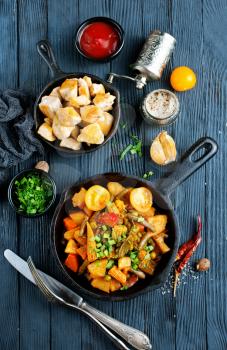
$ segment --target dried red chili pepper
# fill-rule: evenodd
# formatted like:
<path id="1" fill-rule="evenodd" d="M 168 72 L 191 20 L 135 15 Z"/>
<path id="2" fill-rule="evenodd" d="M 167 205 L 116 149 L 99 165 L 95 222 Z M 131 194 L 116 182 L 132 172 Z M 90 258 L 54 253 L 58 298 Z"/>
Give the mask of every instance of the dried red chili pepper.
<path id="1" fill-rule="evenodd" d="M 185 266 L 188 262 L 200 243 L 202 238 L 201 235 L 202 225 L 201 218 L 202 217 L 198 216 L 198 226 L 197 231 L 194 235 L 192 239 L 182 245 L 179 250 L 177 255 L 179 263 L 175 270 L 175 274 L 174 291 L 174 298 L 176 295 L 176 289 L 178 280 L 181 273 Z"/>
<path id="2" fill-rule="evenodd" d="M 198 216 L 198 226 L 197 231 L 190 240 L 184 243 L 179 249 L 176 257 L 176 261 L 179 261 L 189 250 L 193 248 L 194 245 L 197 238 L 201 236 L 201 231 L 202 227 L 201 218 L 202 217 Z"/>

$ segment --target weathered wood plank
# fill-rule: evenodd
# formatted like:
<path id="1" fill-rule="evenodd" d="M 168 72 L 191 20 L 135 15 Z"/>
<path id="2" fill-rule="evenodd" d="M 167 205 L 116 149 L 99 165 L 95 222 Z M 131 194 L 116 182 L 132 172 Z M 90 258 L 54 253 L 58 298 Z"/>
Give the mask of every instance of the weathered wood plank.
<path id="1" fill-rule="evenodd" d="M 206 277 L 207 315 L 207 333 L 208 349 L 226 349 L 227 345 L 227 315 L 226 292 L 226 284 L 227 270 L 226 266 L 227 256 L 227 236 L 226 232 L 227 220 L 227 215 L 226 211 L 227 201 L 226 195 L 227 191 L 226 180 L 226 175 L 227 163 L 226 158 L 227 146 L 226 137 L 227 129 L 226 106 L 227 93 L 226 84 L 227 52 L 226 50 L 227 40 L 224 34 L 227 23 L 226 17 L 227 5 L 225 1 L 217 1 L 213 2 L 205 1 L 203 8 L 204 38 L 204 82 L 203 99 L 206 106 L 206 118 L 208 127 L 208 134 L 218 141 L 219 147 L 219 152 L 215 159 L 206 166 L 206 233 L 207 239 L 206 254 L 211 261 L 212 266 Z"/>
<path id="2" fill-rule="evenodd" d="M 19 43 L 18 65 L 19 73 L 19 87 L 25 90 L 34 97 L 42 87 L 45 81 L 47 73 L 47 67 L 43 66 L 36 50 L 36 42 L 46 35 L 47 27 L 47 15 L 46 0 L 39 0 L 34 2 L 28 1 L 19 1 L 19 16 L 18 21 Z M 20 348 L 25 350 L 33 348 L 48 349 L 50 344 L 50 317 L 49 306 L 39 291 L 32 285 L 22 277 L 20 279 Z M 35 219 L 18 218 L 20 231 L 19 234 L 20 239 L 19 246 L 19 254 L 25 258 L 31 255 L 37 265 L 45 270 L 48 265 L 49 231 L 50 219 L 46 216 Z M 20 170 L 32 167 L 39 158 L 36 156 L 20 165 Z"/>
<path id="3" fill-rule="evenodd" d="M 0 230 L 1 234 L 0 245 L 0 272 L 1 276 L 0 283 L 0 291 L 1 295 L 0 312 L 1 316 L 0 323 L 1 332 L 0 339 L 0 348 L 8 350 L 11 349 L 19 349 L 19 323 L 20 319 L 19 298 L 19 290 L 18 276 L 14 269 L 8 264 L 3 255 L 4 250 L 7 248 L 17 251 L 19 238 L 16 216 L 10 207 L 7 198 L 7 189 L 9 179 L 15 175 L 17 167 L 6 172 L 6 182 L 0 184 L 1 201 L 0 208 Z M 17 88 L 17 79 L 18 75 L 17 62 L 17 2 L 4 0 L 0 2 L 0 21 L 1 25 L 0 38 L 1 43 L 0 66 L 0 86 L 2 90 L 9 88 Z"/>
<path id="4" fill-rule="evenodd" d="M 78 54 L 73 47 L 73 36 L 75 28 L 84 20 L 95 15 L 109 15 L 107 1 L 86 1 L 80 2 L 70 1 L 63 7 L 59 1 L 51 1 L 48 5 L 48 25 L 49 39 L 53 45 L 59 63 L 63 70 L 67 72 L 88 72 L 103 77 L 109 69 L 109 64 L 100 64 L 84 60 Z M 96 349 L 105 348 L 105 344 L 108 344 L 108 349 L 111 349 L 111 343 L 98 331 L 96 326 L 80 315 L 66 310 L 53 307 L 51 315 L 52 317 L 52 340 L 53 348 L 57 350 L 63 349 L 67 350 L 73 347 L 77 349 Z M 52 153 L 50 160 L 53 165 L 53 175 L 57 182 L 57 186 L 59 193 L 64 188 L 78 181 L 96 173 L 100 173 L 111 169 L 109 161 L 111 146 L 107 145 L 99 151 L 86 156 L 68 159 L 59 157 Z M 106 313 L 111 313 L 111 304 L 102 304 L 92 300 L 92 304 L 103 309 Z M 58 177 L 57 175 L 63 171 L 67 176 Z M 60 274 L 59 278 L 63 279 Z"/>
<path id="5" fill-rule="evenodd" d="M 205 105 L 202 104 L 202 92 L 204 84 L 203 72 L 203 68 L 201 64 L 203 49 L 202 5 L 202 1 L 189 1 L 185 2 L 177 1 L 172 1 L 172 34 L 178 39 L 173 61 L 173 67 L 181 65 L 185 65 L 190 67 L 196 72 L 198 79 L 197 87 L 194 90 L 183 93 L 178 93 L 181 109 L 179 117 L 174 127 L 175 138 L 181 154 L 193 143 L 199 138 L 206 135 L 206 125 L 204 122 Z M 206 299 L 205 295 L 206 287 L 204 277 L 197 281 L 192 280 L 191 276 L 186 277 L 186 284 L 181 286 L 177 291 L 176 304 L 176 339 L 177 349 L 206 349 L 207 344 L 205 335 L 206 333 Z M 194 219 L 199 212 L 204 223 L 205 217 L 205 166 L 178 189 L 176 195 L 176 207 L 179 218 L 181 233 L 181 242 L 185 242 L 194 232 L 196 228 Z M 203 241 L 195 255 L 191 260 L 195 262 L 195 259 L 204 255 L 206 243 L 206 233 L 204 228 L 203 233 Z M 185 16 L 186 13 L 190 13 L 194 16 Z M 201 333 L 201 338 L 196 335 Z"/>

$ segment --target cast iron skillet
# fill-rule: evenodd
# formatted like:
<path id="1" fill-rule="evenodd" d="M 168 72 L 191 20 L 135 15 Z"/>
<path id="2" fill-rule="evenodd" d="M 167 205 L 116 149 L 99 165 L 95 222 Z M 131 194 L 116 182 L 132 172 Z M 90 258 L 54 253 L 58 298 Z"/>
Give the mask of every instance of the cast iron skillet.
<path id="1" fill-rule="evenodd" d="M 166 280 L 176 256 L 179 240 L 180 233 L 177 219 L 169 196 L 178 186 L 216 154 L 218 147 L 217 143 L 209 137 L 205 137 L 200 139 L 194 144 L 191 147 L 176 164 L 174 171 L 168 176 L 151 183 L 150 182 L 135 176 L 130 176 L 119 173 L 109 173 L 93 176 L 72 186 L 63 192 L 59 203 L 53 216 L 51 227 L 51 233 L 53 253 L 56 258 L 57 264 L 64 274 L 77 290 L 90 296 L 104 300 L 124 300 L 155 289 L 160 287 Z M 168 231 L 169 235 L 167 243 L 171 249 L 169 253 L 164 254 L 155 272 L 154 276 L 147 276 L 145 280 L 141 280 L 132 287 L 125 291 L 118 291 L 108 295 L 90 286 L 85 277 L 76 275 L 65 267 L 62 262 L 65 260 L 64 246 L 62 243 L 63 234 L 64 230 L 63 225 L 63 219 L 72 208 L 71 203 L 72 195 L 83 187 L 87 189 L 92 185 L 97 184 L 105 186 L 110 181 L 115 181 L 119 182 L 124 186 L 133 187 L 144 186 L 150 189 L 153 195 L 154 205 L 160 213 L 165 213 L 168 217 Z M 203 155 L 198 158 L 201 151 L 203 151 Z M 194 158 L 197 154 L 197 159 Z"/>
<path id="2" fill-rule="evenodd" d="M 52 142 L 48 141 L 37 134 L 42 140 L 57 151 L 62 155 L 67 157 L 72 157 L 83 154 L 98 150 L 100 148 L 104 145 L 113 137 L 117 130 L 120 118 L 120 96 L 118 90 L 100 78 L 94 75 L 87 73 L 80 72 L 72 73 L 64 73 L 59 67 L 54 56 L 52 48 L 50 44 L 47 40 L 42 40 L 37 43 L 37 49 L 39 53 L 48 65 L 50 69 L 53 80 L 47 84 L 38 97 L 35 103 L 34 110 L 34 117 L 37 131 L 39 127 L 43 122 L 44 116 L 39 109 L 38 103 L 40 103 L 42 96 L 49 95 L 54 88 L 62 84 L 65 79 L 72 78 L 77 78 L 82 77 L 86 75 L 90 77 L 94 83 L 100 83 L 104 85 L 106 91 L 117 97 L 114 102 L 113 109 L 111 112 L 114 117 L 114 120 L 112 128 L 110 132 L 102 144 L 98 145 L 94 145 L 88 146 L 84 143 L 81 150 L 76 151 L 65 148 L 59 146 L 60 141 L 56 141 Z"/>

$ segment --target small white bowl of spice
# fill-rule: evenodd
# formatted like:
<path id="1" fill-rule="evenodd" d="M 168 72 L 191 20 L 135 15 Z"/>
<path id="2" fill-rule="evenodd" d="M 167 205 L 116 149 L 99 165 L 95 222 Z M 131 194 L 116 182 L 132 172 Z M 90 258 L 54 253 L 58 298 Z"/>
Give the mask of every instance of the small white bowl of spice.
<path id="1" fill-rule="evenodd" d="M 141 113 L 143 118 L 146 122 L 150 124 L 163 125 L 167 125 L 173 123 L 177 117 L 179 110 L 179 101 L 176 95 L 172 92 L 168 90 L 164 89 L 158 89 L 149 93 L 144 99 L 140 107 Z"/>

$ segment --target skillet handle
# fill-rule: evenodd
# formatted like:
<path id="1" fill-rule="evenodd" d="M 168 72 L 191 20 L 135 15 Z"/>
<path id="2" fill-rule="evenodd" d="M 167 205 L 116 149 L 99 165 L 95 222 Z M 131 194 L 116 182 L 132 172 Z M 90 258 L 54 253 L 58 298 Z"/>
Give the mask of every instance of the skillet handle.
<path id="1" fill-rule="evenodd" d="M 158 180 L 154 183 L 155 188 L 164 195 L 168 196 L 182 183 L 217 153 L 218 149 L 218 145 L 215 140 L 209 137 L 202 137 L 188 149 L 182 157 L 176 164 L 176 166 L 172 173 L 167 177 L 162 178 Z M 205 150 L 202 156 L 194 160 L 193 157 L 201 150 Z"/>
<path id="2" fill-rule="evenodd" d="M 55 78 L 62 76 L 64 73 L 59 67 L 57 63 L 53 52 L 52 47 L 49 41 L 47 40 L 41 40 L 36 44 L 37 48 L 37 50 L 40 55 L 48 65 L 51 72 L 52 77 Z"/>

